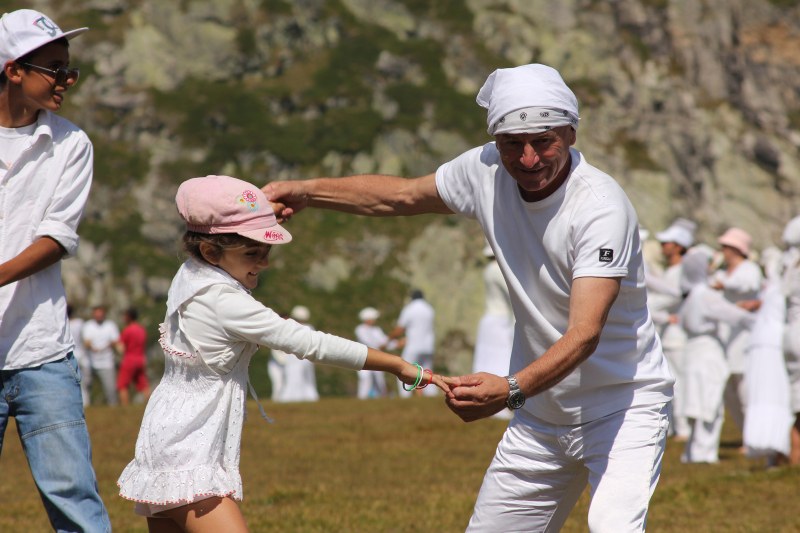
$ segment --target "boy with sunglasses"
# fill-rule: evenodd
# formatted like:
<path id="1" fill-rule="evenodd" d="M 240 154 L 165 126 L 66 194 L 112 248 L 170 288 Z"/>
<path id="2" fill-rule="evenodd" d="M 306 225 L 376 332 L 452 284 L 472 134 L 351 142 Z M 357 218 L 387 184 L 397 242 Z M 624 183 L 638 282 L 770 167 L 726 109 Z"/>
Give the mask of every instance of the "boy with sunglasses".
<path id="1" fill-rule="evenodd" d="M 69 67 L 69 40 L 89 29 L 85 27 L 64 33 L 51 19 L 35 10 L 21 9 L 0 17 L 0 219 L 0 413 L 0 451 L 9 418 L 14 416 L 22 444 L 52 527 L 58 531 L 111 531 L 109 517 L 99 495 L 81 397 L 79 369 L 73 354 L 74 344 L 67 321 L 65 291 L 61 279 L 60 259 L 75 254 L 78 243 L 77 227 L 90 189 L 93 169 L 93 147 L 86 134 L 70 122 L 56 115 L 67 91 L 77 83 L 78 70 Z"/>

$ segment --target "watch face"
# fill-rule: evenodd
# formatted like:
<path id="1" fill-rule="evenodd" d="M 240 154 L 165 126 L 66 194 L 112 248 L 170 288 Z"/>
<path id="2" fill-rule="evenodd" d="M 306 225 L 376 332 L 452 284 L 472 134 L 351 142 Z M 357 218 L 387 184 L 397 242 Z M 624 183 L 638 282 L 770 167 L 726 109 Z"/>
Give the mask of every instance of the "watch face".
<path id="1" fill-rule="evenodd" d="M 525 398 L 524 394 L 520 391 L 516 391 L 510 395 L 507 401 L 508 408 L 515 410 L 521 408 L 525 402 Z"/>

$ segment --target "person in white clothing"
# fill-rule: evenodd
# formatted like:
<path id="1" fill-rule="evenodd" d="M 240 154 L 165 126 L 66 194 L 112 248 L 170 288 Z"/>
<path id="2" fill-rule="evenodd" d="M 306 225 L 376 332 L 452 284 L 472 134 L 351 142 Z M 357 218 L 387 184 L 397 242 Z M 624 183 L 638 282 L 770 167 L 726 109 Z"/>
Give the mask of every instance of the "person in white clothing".
<path id="1" fill-rule="evenodd" d="M 364 368 L 391 372 L 411 386 L 423 386 L 433 382 L 447 389 L 440 376 L 433 375 L 397 357 L 336 336 L 318 332 L 295 321 L 283 319 L 249 294 L 257 286 L 259 273 L 267 268 L 271 246 L 290 242 L 292 236 L 277 223 L 268 201 L 257 187 L 226 175 L 190 179 L 181 184 L 175 197 L 179 213 L 186 223 L 184 246 L 190 256 L 171 282 L 160 342 L 165 354 L 164 376 L 148 401 L 136 445 L 135 458 L 128 464 L 118 479 L 121 497 L 136 502 L 136 512 L 147 517 L 149 531 L 236 532 L 248 531 L 237 501 L 243 499 L 239 464 L 241 437 L 248 386 L 248 364 L 260 345 L 275 348 L 312 361 L 357 370 Z"/>
<path id="2" fill-rule="evenodd" d="M 314 364 L 308 359 L 289 356 L 283 357 L 283 380 L 277 400 L 279 402 L 312 402 L 320 400 L 317 388 Z M 291 310 L 290 317 L 298 323 L 313 330 L 309 322 L 310 318 L 310 312 L 306 306 L 297 305 Z"/>
<path id="3" fill-rule="evenodd" d="M 274 348 L 270 350 L 270 356 L 268 360 L 267 367 L 268 375 L 271 382 L 271 400 L 279 402 L 283 392 L 283 388 L 285 381 L 285 365 L 287 358 L 291 355 L 281 350 Z M 281 314 L 281 318 L 288 318 L 287 314 Z"/>
<path id="4" fill-rule="evenodd" d="M 97 376 L 101 383 L 106 403 L 111 406 L 115 406 L 119 404 L 116 386 L 116 357 L 115 346 L 119 339 L 120 334 L 117 325 L 107 318 L 107 311 L 105 305 L 98 305 L 92 308 L 92 318 L 84 323 L 81 334 L 88 356 L 91 372 L 86 376 L 87 386 L 91 390 L 92 376 Z"/>
<path id="5" fill-rule="evenodd" d="M 661 340 L 664 352 L 675 380 L 674 391 L 670 421 L 670 434 L 679 440 L 684 441 L 688 438 L 691 429 L 687 418 L 683 413 L 683 397 L 682 388 L 685 363 L 683 357 L 686 339 L 686 335 L 677 318 L 678 310 L 683 299 L 680 288 L 680 281 L 682 258 L 694 242 L 695 223 L 686 219 L 678 218 L 666 229 L 656 234 L 656 238 L 659 242 L 666 267 L 660 275 L 646 270 L 646 284 L 648 291 L 648 305 Z"/>
<path id="6" fill-rule="evenodd" d="M 361 322 L 355 329 L 355 339 L 369 347 L 385 351 L 393 350 L 398 347 L 398 342 L 389 338 L 380 326 L 376 324 L 381 312 L 373 307 L 366 307 L 359 312 L 359 318 Z M 380 372 L 363 370 L 358 373 L 357 399 L 365 399 L 383 397 L 389 395 L 384 374 Z"/>
<path id="7" fill-rule="evenodd" d="M 754 315 L 730 302 L 718 291 L 711 288 L 708 281 L 708 270 L 711 257 L 705 250 L 695 249 L 688 252 L 683 260 L 680 284 L 682 292 L 687 295 L 680 309 L 680 318 L 688 337 L 685 347 L 684 413 L 689 419 L 691 431 L 680 460 L 689 463 L 717 463 L 720 439 L 724 415 L 723 395 L 730 373 L 719 331 L 721 325 L 748 326 L 754 322 Z"/>
<path id="8" fill-rule="evenodd" d="M 465 422 L 488 417 L 507 407 L 517 410 L 486 473 L 467 531 L 558 531 L 588 482 L 592 492 L 588 521 L 592 532 L 644 531 L 650 498 L 658 482 L 666 440 L 673 380 L 647 307 L 642 255 L 636 212 L 620 186 L 611 177 L 589 164 L 583 154 L 574 148 L 579 121 L 577 99 L 556 70 L 545 65 L 534 64 L 493 71 L 477 95 L 478 104 L 488 109 L 487 128 L 494 141 L 470 150 L 439 167 L 435 173 L 413 179 L 396 176 L 372 175 L 270 182 L 263 188 L 282 220 L 309 206 L 375 216 L 458 213 L 478 220 L 506 279 L 516 320 L 509 376 L 481 373 L 447 379 L 452 388 L 445 401 Z"/>
<path id="9" fill-rule="evenodd" d="M 752 304 L 745 302 L 737 304 L 755 310 L 755 321 L 750 330 L 744 376 L 747 395 L 743 432 L 743 445 L 749 458 L 765 458 L 767 468 L 787 464 L 790 453 L 790 432 L 794 417 L 790 408 L 790 389 L 784 353 L 784 337 L 786 313 L 786 299 L 782 289 L 781 270 L 782 252 L 774 247 L 768 247 L 762 251 L 760 263 L 765 273 L 766 282 L 758 300 Z"/>
<path id="10" fill-rule="evenodd" d="M 783 293 L 786 299 L 786 323 L 784 329 L 784 354 L 790 387 L 791 410 L 794 415 L 794 420 L 790 435 L 790 447 L 789 461 L 790 465 L 800 465 L 800 215 L 790 220 L 785 227 L 782 236 L 786 249 L 783 256 L 782 283 Z"/>
<path id="11" fill-rule="evenodd" d="M 734 227 L 729 229 L 718 238 L 725 267 L 713 273 L 710 286 L 722 292 L 727 300 L 734 303 L 757 300 L 762 289 L 763 277 L 760 267 L 753 261 L 749 259 L 752 238 L 746 231 Z M 749 326 L 743 325 L 733 327 L 723 324 L 720 329 L 719 334 L 724 346 L 730 374 L 725 391 L 725 408 L 729 415 L 741 431 L 744 427 L 744 417 L 747 394 L 744 375 L 746 354 L 749 341 Z"/>
<path id="12" fill-rule="evenodd" d="M 71 333 L 75 344 L 73 354 L 78 363 L 81 373 L 81 389 L 83 404 L 84 408 L 90 404 L 90 393 L 89 388 L 91 372 L 91 368 L 88 355 L 82 337 L 82 328 L 85 323 L 84 319 L 76 315 L 72 306 L 67 304 L 67 314 Z"/>
<path id="13" fill-rule="evenodd" d="M 87 135 L 75 124 L 57 115 L 79 80 L 79 70 L 70 65 L 70 40 L 88 31 L 88 27 L 64 31 L 45 14 L 31 9 L 21 9 L 2 14 L 0 25 L 0 448 L 9 420 L 13 416 L 29 467 L 53 530 L 68 532 L 104 532 L 112 530 L 108 514 L 100 497 L 91 458 L 91 444 L 85 420 L 79 366 L 74 355 L 75 345 L 67 319 L 66 295 L 61 276 L 61 260 L 76 255 L 79 243 L 78 228 L 90 190 L 93 173 L 93 146 Z M 2 483 L 16 483 L 6 475 Z"/>
<path id="14" fill-rule="evenodd" d="M 509 371 L 511 352 L 513 340 L 514 318 L 509 294 L 504 277 L 491 247 L 486 245 L 483 250 L 483 255 L 488 259 L 483 271 L 485 302 L 485 311 L 479 322 L 476 337 L 472 369 L 472 373 L 485 372 L 498 375 L 507 375 Z M 507 408 L 494 415 L 495 418 L 510 419 L 514 412 Z"/>
<path id="15" fill-rule="evenodd" d="M 425 300 L 423 292 L 417 288 L 411 291 L 410 300 L 402 309 L 395 327 L 389 334 L 390 339 L 402 339 L 403 343 L 402 357 L 408 360 L 419 364 L 424 368 L 433 368 L 433 364 L 435 345 L 435 312 L 430 303 Z M 413 393 L 401 387 L 398 391 L 401 398 L 408 398 Z M 428 396 L 436 394 L 436 390 L 432 388 L 416 392 Z"/>

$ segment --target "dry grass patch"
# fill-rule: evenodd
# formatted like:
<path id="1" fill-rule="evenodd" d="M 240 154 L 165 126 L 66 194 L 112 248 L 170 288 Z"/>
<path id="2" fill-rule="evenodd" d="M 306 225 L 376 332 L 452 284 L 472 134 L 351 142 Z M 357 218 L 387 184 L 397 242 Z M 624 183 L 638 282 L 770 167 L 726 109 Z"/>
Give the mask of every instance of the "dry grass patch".
<path id="1" fill-rule="evenodd" d="M 243 438 L 242 465 L 245 499 L 241 506 L 252 532 L 459 532 L 465 529 L 486 466 L 504 429 L 504 423 L 495 419 L 464 425 L 443 406 L 441 399 L 381 400 L 327 399 L 311 404 L 264 404 L 269 414 L 277 420 L 271 425 L 264 422 L 251 402 Z M 761 461 L 747 460 L 739 454 L 734 429 L 728 424 L 725 430 L 721 464 L 713 466 L 680 464 L 680 444 L 669 442 L 662 478 L 652 503 L 648 530 L 656 532 L 792 532 L 800 530 L 795 501 L 800 479 L 800 469 L 765 470 Z M 91 407 L 87 412 L 101 492 L 108 506 L 115 532 L 147 531 L 145 521 L 133 514 L 132 505 L 117 496 L 115 480 L 131 457 L 143 410 L 141 406 L 126 408 Z M 4 502 L 4 512 L 0 514 L 0 532 L 48 531 L 49 527 L 12 424 L 7 431 L 1 463 L 0 499 Z M 588 496 L 584 494 L 563 531 L 585 532 Z"/>

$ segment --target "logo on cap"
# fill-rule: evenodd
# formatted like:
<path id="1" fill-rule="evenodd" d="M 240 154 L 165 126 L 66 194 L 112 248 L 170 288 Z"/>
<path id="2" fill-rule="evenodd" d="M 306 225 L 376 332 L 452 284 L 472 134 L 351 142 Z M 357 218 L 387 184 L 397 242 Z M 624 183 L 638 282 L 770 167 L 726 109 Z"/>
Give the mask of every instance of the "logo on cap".
<path id="1" fill-rule="evenodd" d="M 34 21 L 34 25 L 38 27 L 47 33 L 52 37 L 56 35 L 58 31 L 58 27 L 54 23 L 45 17 L 43 16 Z"/>
<path id="2" fill-rule="evenodd" d="M 253 191 L 249 190 L 245 190 L 237 199 L 240 204 L 244 204 L 247 208 L 253 211 L 258 210 L 257 196 Z"/>
<path id="3" fill-rule="evenodd" d="M 264 239 L 273 241 L 278 240 L 282 241 L 284 238 L 283 234 L 273 230 L 267 230 L 264 235 Z"/>

